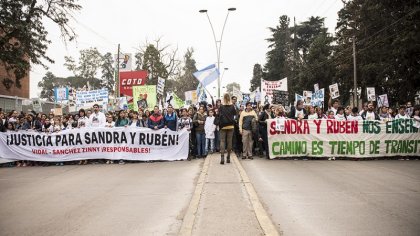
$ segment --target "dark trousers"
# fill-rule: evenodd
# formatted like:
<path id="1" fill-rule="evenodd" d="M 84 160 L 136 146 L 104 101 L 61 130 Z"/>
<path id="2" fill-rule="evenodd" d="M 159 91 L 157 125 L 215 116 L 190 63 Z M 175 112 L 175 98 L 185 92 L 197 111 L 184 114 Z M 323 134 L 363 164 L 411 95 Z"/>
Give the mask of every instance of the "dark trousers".
<path id="1" fill-rule="evenodd" d="M 234 130 L 232 129 L 221 129 L 220 132 L 220 151 L 222 155 L 225 153 L 226 149 L 227 149 L 227 152 L 230 153 L 232 149 L 233 134 Z M 226 146 L 227 148 L 225 148 Z"/>

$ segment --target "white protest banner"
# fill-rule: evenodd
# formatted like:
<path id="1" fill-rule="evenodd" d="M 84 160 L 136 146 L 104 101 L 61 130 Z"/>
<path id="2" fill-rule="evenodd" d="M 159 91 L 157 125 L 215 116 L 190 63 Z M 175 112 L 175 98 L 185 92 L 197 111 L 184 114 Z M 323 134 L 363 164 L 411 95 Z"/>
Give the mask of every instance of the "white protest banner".
<path id="1" fill-rule="evenodd" d="M 314 85 L 314 90 L 316 93 L 319 89 L 319 84 L 317 83 L 315 84 Z"/>
<path id="2" fill-rule="evenodd" d="M 263 103 L 266 104 L 270 104 L 272 103 L 273 95 L 273 91 L 275 90 L 284 91 L 288 91 L 287 80 L 287 78 L 282 79 L 277 81 L 269 81 L 261 79 L 261 98 Z"/>
<path id="3" fill-rule="evenodd" d="M 189 138 L 189 134 L 187 130 L 177 132 L 167 129 L 153 130 L 146 128 L 123 127 L 113 128 L 107 128 L 83 128 L 66 130 L 56 133 L 48 134 L 31 131 L 27 131 L 0 133 L 0 157 L 17 160 L 46 161 L 51 161 L 55 162 L 81 160 L 85 159 L 138 160 L 142 161 L 155 160 L 184 160 L 188 157 Z"/>
<path id="4" fill-rule="evenodd" d="M 398 119 L 386 122 L 372 121 L 344 121 L 320 119 L 321 120 L 305 120 L 299 121 L 292 119 L 287 119 L 284 123 L 284 131 L 277 131 L 277 121 L 274 119 L 267 121 L 268 143 L 270 152 L 269 155 L 271 159 L 275 158 L 304 156 L 315 157 L 349 157 L 354 158 L 375 157 L 398 156 L 420 156 L 420 129 L 414 127 L 414 119 Z"/>
<path id="5" fill-rule="evenodd" d="M 376 101 L 376 99 L 375 88 L 373 87 L 367 87 L 366 89 L 367 93 L 367 97 L 368 101 Z"/>
<path id="6" fill-rule="evenodd" d="M 330 95 L 332 98 L 333 99 L 338 98 L 340 96 L 339 91 L 338 84 L 336 83 L 329 86 Z"/>
<path id="7" fill-rule="evenodd" d="M 132 69 L 132 54 L 130 53 L 120 53 L 120 54 L 117 58 L 117 54 L 114 55 L 115 59 L 115 61 L 119 61 L 119 71 L 131 71 Z"/>
<path id="8" fill-rule="evenodd" d="M 389 107 L 389 104 L 387 94 L 382 94 L 384 95 L 379 95 L 378 98 L 378 107 Z"/>
<path id="9" fill-rule="evenodd" d="M 92 108 L 94 104 L 99 104 L 97 105 L 104 107 L 105 109 L 108 103 L 108 90 L 106 89 L 99 89 L 101 90 L 80 91 L 76 91 L 76 103 L 77 109 L 88 109 Z"/>
<path id="10" fill-rule="evenodd" d="M 312 95 L 312 91 L 303 91 L 303 95 L 304 105 L 306 106 L 311 105 Z"/>
<path id="11" fill-rule="evenodd" d="M 233 86 L 232 91 L 232 96 L 236 96 L 237 100 L 238 101 L 242 101 L 243 99 L 243 95 L 242 93 L 237 87 Z"/>
<path id="12" fill-rule="evenodd" d="M 33 99 L 32 102 L 33 111 L 37 113 L 41 113 L 42 111 L 42 107 L 41 100 L 39 99 Z"/>
<path id="13" fill-rule="evenodd" d="M 323 88 L 318 90 L 312 94 L 311 104 L 314 108 L 315 106 L 318 107 L 322 108 L 324 107 L 324 103 L 325 89 Z"/>
<path id="14" fill-rule="evenodd" d="M 156 91 L 157 89 L 157 94 L 163 95 L 165 84 L 165 79 L 161 78 L 158 78 L 157 86 Z"/>

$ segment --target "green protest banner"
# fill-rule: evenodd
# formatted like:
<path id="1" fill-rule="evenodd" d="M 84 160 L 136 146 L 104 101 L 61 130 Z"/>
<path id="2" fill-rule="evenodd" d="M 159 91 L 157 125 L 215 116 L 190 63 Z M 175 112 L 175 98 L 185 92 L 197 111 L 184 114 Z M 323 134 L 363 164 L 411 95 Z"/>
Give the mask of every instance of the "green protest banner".
<path id="1" fill-rule="evenodd" d="M 323 119 L 317 120 L 303 120 L 299 121 L 291 119 L 274 119 L 266 121 L 269 125 L 267 126 L 269 150 L 270 159 L 276 158 L 304 156 L 313 157 L 349 157 L 354 158 L 375 157 L 398 156 L 420 156 L 420 132 L 413 119 L 402 119 L 385 122 L 375 121 L 349 121 L 327 120 Z"/>
<path id="2" fill-rule="evenodd" d="M 138 112 L 139 108 L 139 106 L 142 110 L 147 109 L 151 110 L 156 104 L 157 94 L 156 89 L 156 85 L 145 85 L 141 86 L 134 86 L 132 87 L 133 93 L 133 109 Z"/>

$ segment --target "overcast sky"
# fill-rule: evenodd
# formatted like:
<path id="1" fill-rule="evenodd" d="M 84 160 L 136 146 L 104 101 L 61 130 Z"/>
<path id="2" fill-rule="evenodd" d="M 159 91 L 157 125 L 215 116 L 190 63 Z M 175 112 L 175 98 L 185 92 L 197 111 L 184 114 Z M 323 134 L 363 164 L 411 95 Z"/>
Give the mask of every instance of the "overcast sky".
<path id="1" fill-rule="evenodd" d="M 101 53 L 111 52 L 116 55 L 118 42 L 123 53 L 135 53 L 137 48 L 148 40 L 152 41 L 157 38 L 161 37 L 163 43 L 179 49 L 180 60 L 188 47 L 193 47 L 195 51 L 194 56 L 197 63 L 197 68 L 201 69 L 216 62 L 216 50 L 210 25 L 205 15 L 197 12 L 201 9 L 207 9 L 218 39 L 229 7 L 236 7 L 236 11 L 230 13 L 224 33 L 221 52 L 221 68 L 229 68 L 225 73 L 222 79 L 222 86 L 232 82 L 240 83 L 242 92 L 248 92 L 252 75 L 253 64 L 258 63 L 264 65 L 268 45 L 265 39 L 270 37 L 270 32 L 267 28 L 277 26 L 280 15 L 289 15 L 292 24 L 295 16 L 297 23 L 307 20 L 309 16 L 324 16 L 327 28 L 332 34 L 336 25 L 338 10 L 342 8 L 342 2 L 338 0 L 297 0 L 293 1 L 273 0 L 256 1 L 246 0 L 174 0 L 86 0 L 80 2 L 83 8 L 80 12 L 74 15 L 77 22 L 73 21 L 72 24 L 78 36 L 77 41 L 65 45 L 60 38 L 59 30 L 53 23 L 45 21 L 51 42 L 47 53 L 54 60 L 56 64 L 48 64 L 50 71 L 57 76 L 64 77 L 72 75 L 64 67 L 64 56 L 72 56 L 77 58 L 80 50 L 96 46 Z M 33 66 L 31 73 L 31 90 L 30 97 L 37 97 L 40 92 L 37 85 L 47 71 L 39 66 Z"/>

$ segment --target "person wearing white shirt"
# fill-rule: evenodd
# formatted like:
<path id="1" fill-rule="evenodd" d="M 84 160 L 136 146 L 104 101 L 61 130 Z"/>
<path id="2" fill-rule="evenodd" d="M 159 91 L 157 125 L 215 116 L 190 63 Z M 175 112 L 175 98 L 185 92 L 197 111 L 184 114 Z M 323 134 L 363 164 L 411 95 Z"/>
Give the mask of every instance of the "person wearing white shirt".
<path id="1" fill-rule="evenodd" d="M 420 107 L 415 107 L 413 111 L 413 118 L 415 122 L 414 121 L 414 125 L 415 127 L 420 129 Z"/>
<path id="2" fill-rule="evenodd" d="M 335 116 L 335 120 L 341 121 L 345 121 L 346 119 L 346 117 L 344 113 L 344 109 L 343 107 L 339 107 L 337 110 L 337 112 Z"/>
<path id="3" fill-rule="evenodd" d="M 358 109 L 359 108 L 355 107 L 352 109 L 352 113 L 348 116 L 347 115 L 347 120 L 352 121 L 356 120 L 357 121 L 361 121 L 363 120 L 361 116 L 360 117 Z"/>
<path id="4" fill-rule="evenodd" d="M 406 111 L 406 107 L 404 106 L 400 106 L 399 111 L 399 112 L 395 117 L 395 119 L 409 119 L 410 117 L 411 116 L 407 115 L 405 111 Z"/>
<path id="5" fill-rule="evenodd" d="M 92 127 L 104 127 L 106 122 L 106 118 L 104 114 L 105 113 L 100 112 L 99 109 L 99 105 L 97 104 L 96 103 L 93 107 L 94 112 L 90 115 L 89 120 L 89 126 Z"/>

